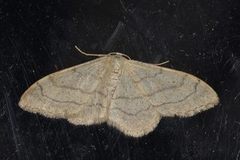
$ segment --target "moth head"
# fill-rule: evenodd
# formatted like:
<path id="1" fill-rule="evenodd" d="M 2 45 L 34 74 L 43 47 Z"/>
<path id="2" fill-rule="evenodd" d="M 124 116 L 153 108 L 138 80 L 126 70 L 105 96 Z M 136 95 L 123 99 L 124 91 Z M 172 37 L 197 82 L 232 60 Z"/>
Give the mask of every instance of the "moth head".
<path id="1" fill-rule="evenodd" d="M 131 59 L 128 55 L 118 52 L 111 52 L 107 55 L 113 55 L 117 57 L 123 57 L 128 59 L 131 60 Z"/>

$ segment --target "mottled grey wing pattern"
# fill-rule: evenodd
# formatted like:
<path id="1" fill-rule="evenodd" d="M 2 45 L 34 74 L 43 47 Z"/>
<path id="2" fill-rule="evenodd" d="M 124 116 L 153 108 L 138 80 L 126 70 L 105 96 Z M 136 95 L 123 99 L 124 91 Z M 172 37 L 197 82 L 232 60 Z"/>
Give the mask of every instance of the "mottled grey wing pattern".
<path id="1" fill-rule="evenodd" d="M 117 87 L 111 103 L 111 107 L 109 111 L 109 118 L 108 122 L 119 129 L 126 134 L 137 137 L 141 136 L 150 132 L 156 127 L 161 117 L 166 116 L 178 116 L 185 117 L 190 116 L 212 107 L 218 103 L 218 97 L 214 90 L 201 80 L 189 74 L 182 72 L 153 65 L 130 60 L 126 61 L 120 81 Z"/>
<path id="2" fill-rule="evenodd" d="M 32 85 L 23 95 L 18 105 L 25 110 L 36 113 L 39 113 L 45 116 L 55 118 L 65 118 L 70 122 L 76 124 L 89 124 L 100 123 L 106 120 L 106 92 L 104 92 L 102 84 L 103 78 L 107 68 L 105 66 L 108 57 L 98 58 L 98 59 L 57 72 L 49 75 L 41 79 Z"/>

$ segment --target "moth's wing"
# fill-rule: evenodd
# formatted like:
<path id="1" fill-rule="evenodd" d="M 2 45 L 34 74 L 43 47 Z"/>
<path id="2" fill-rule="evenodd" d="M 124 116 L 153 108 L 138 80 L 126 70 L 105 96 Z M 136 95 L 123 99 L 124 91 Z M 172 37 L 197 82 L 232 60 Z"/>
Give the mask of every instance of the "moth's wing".
<path id="1" fill-rule="evenodd" d="M 141 90 L 143 96 L 148 98 L 148 102 L 151 104 L 152 108 L 154 108 L 163 116 L 175 116 L 186 117 L 194 115 L 201 111 L 206 110 L 215 106 L 220 101 L 215 91 L 207 84 L 203 81 L 196 77 L 190 74 L 175 70 L 167 68 L 139 62 L 135 61 L 129 61 L 129 68 L 131 68 L 131 75 L 134 82 Z M 133 98 L 142 98 L 136 96 Z"/>
<path id="2" fill-rule="evenodd" d="M 153 109 L 149 102 L 147 97 L 144 97 L 139 86 L 135 83 L 131 73 L 132 68 L 128 68 L 132 66 L 127 65 L 127 60 L 120 76 L 119 82 L 115 90 L 113 97 L 112 97 L 108 115 L 108 124 L 113 126 L 117 128 L 122 131 L 126 135 L 136 137 L 140 137 L 149 133 L 156 127 L 160 120 L 160 114 Z M 133 97 L 142 97 L 137 99 Z"/>
<path id="3" fill-rule="evenodd" d="M 45 116 L 55 118 L 63 118 L 74 124 L 87 124 L 100 123 L 106 120 L 106 92 L 102 89 L 106 87 L 104 87 L 102 82 L 106 71 L 106 66 L 108 59 L 107 57 L 103 57 L 66 69 L 56 72 L 45 77 L 41 79 L 32 85 L 22 96 L 20 100 L 19 105 L 24 110 L 36 113 L 39 113 Z"/>
<path id="4" fill-rule="evenodd" d="M 187 117 L 208 109 L 212 107 L 218 103 L 218 96 L 212 88 L 204 82 L 196 77 L 186 73 L 162 67 L 135 61 L 126 61 L 122 76 L 113 98 L 109 115 L 109 122 L 121 130 L 126 134 L 137 137 L 141 136 L 150 132 L 156 127 L 161 117 L 166 116 L 176 116 Z"/>

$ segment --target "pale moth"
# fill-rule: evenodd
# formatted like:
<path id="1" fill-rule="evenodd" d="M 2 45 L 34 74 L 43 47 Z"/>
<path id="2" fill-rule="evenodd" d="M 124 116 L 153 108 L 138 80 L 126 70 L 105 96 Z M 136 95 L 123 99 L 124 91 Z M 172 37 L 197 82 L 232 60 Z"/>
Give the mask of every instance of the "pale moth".
<path id="1" fill-rule="evenodd" d="M 19 105 L 22 109 L 30 112 L 37 113 L 52 118 L 63 118 L 76 125 L 88 125 L 104 123 L 105 122 L 111 126 L 115 127 L 126 135 L 134 137 L 140 137 L 154 130 L 162 117 L 172 117 L 176 116 L 183 117 L 188 117 L 213 107 L 218 104 L 219 99 L 215 91 L 206 83 L 193 75 L 164 67 L 132 60 L 125 54 L 115 52 L 108 54 L 88 54 L 76 48 L 83 54 L 93 56 L 99 56 L 100 58 L 78 65 L 50 74 L 36 82 L 32 86 L 28 88 L 22 96 Z"/>

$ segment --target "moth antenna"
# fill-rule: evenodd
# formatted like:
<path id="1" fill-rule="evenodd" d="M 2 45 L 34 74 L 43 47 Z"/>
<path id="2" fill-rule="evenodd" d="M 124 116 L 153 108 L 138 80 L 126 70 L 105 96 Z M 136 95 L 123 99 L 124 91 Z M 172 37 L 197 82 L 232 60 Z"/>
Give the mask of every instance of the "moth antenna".
<path id="1" fill-rule="evenodd" d="M 107 54 L 93 54 L 87 53 L 83 51 L 75 45 L 75 48 L 82 54 L 87 56 L 91 56 L 100 57 L 107 56 Z"/>
<path id="2" fill-rule="evenodd" d="M 167 61 L 157 64 L 154 64 L 158 66 L 164 65 L 170 62 L 168 59 Z"/>

